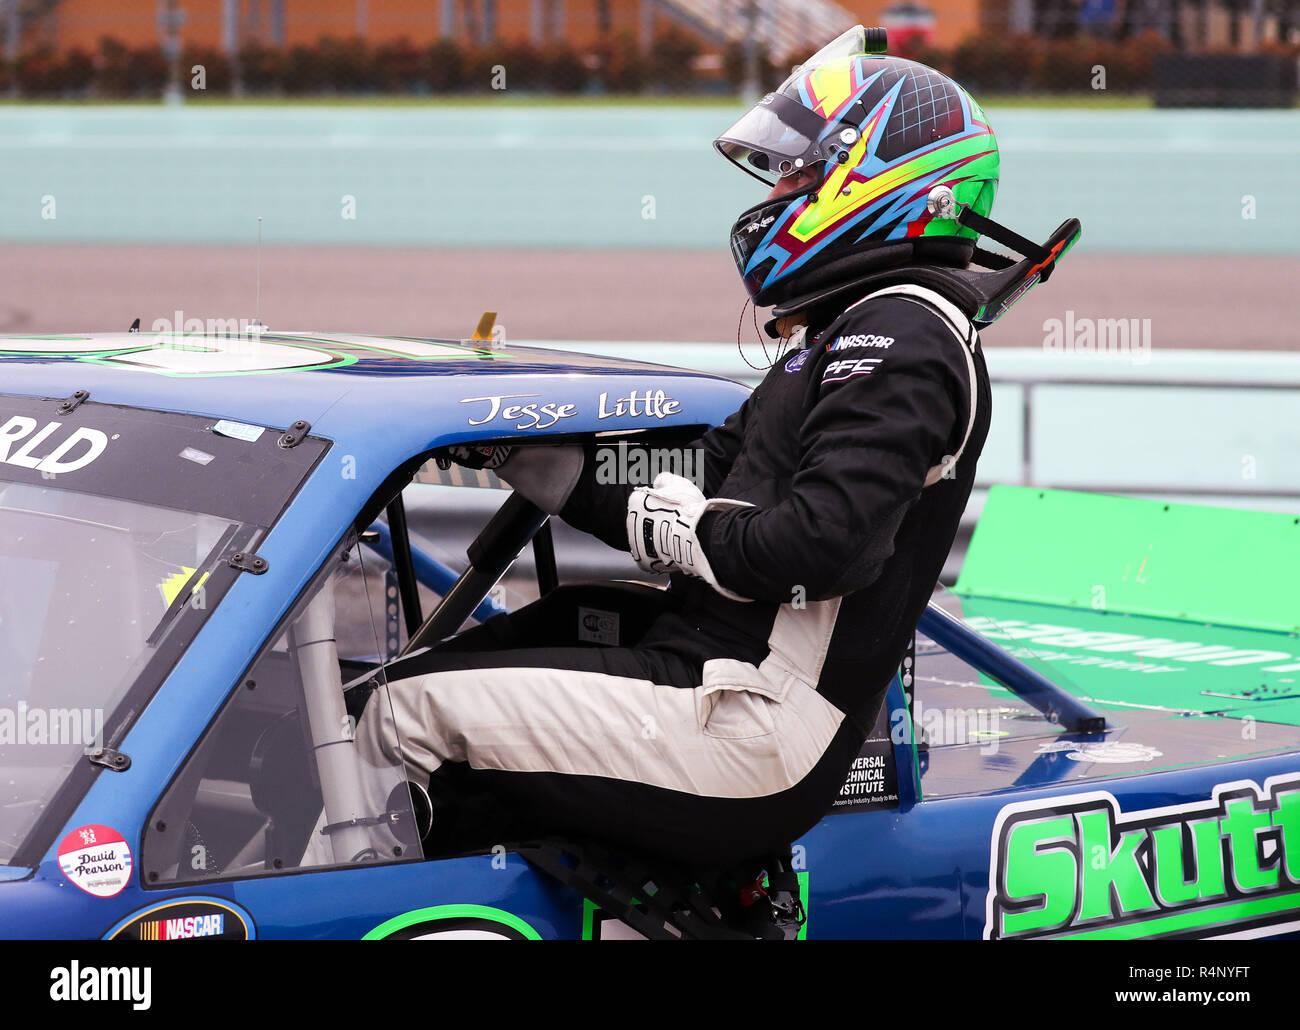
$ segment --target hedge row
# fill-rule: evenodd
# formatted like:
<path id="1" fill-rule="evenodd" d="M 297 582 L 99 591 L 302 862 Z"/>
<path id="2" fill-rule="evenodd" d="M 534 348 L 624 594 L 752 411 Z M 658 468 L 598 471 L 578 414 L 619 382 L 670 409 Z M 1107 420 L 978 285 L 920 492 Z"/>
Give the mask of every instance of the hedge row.
<path id="1" fill-rule="evenodd" d="M 1099 89 L 1123 93 L 1143 92 L 1151 88 L 1153 59 L 1157 54 L 1174 49 L 1159 33 L 1151 32 L 1121 42 L 1082 37 L 1068 40 L 985 33 L 969 36 L 947 52 L 917 51 L 914 58 L 941 69 L 975 93 L 1036 92 L 1086 92 Z"/>
<path id="2" fill-rule="evenodd" d="M 301 95 L 319 94 L 480 92 L 503 88 L 564 93 L 603 90 L 636 93 L 648 88 L 688 91 L 697 86 L 691 63 L 700 50 L 693 39 L 677 32 L 657 37 L 649 53 L 642 54 L 628 35 L 580 52 L 562 43 L 537 48 L 523 43 L 469 48 L 447 39 L 419 47 L 403 39 L 372 45 L 358 38 L 323 37 L 313 46 L 272 47 L 251 41 L 238 52 L 237 60 L 214 48 L 185 46 L 179 63 L 182 89 L 229 94 L 238 74 L 246 93 Z M 28 51 L 9 64 L 0 59 L 0 89 L 34 97 L 146 98 L 160 96 L 169 79 L 169 62 L 160 46 L 134 47 L 106 36 L 92 54 L 78 47 L 60 52 L 47 48 Z"/>
<path id="3" fill-rule="evenodd" d="M 520 43 L 468 48 L 448 39 L 419 47 L 403 39 L 372 45 L 358 38 L 322 37 L 316 45 L 275 48 L 251 41 L 239 52 L 237 62 L 214 48 L 185 47 L 180 63 L 182 89 L 229 94 L 238 74 L 245 92 L 253 94 L 429 94 L 483 92 L 499 89 L 550 92 L 684 93 L 706 89 L 739 89 L 745 75 L 745 56 L 739 43 L 724 50 L 720 70 L 701 70 L 699 43 L 684 33 L 670 30 L 655 39 L 649 53 L 641 53 L 629 33 L 581 51 L 564 44 L 536 47 Z M 977 94 L 995 92 L 1085 92 L 1101 86 L 1115 92 L 1142 92 L 1150 87 L 1153 55 L 1171 48 L 1168 42 L 1154 32 L 1121 42 L 1088 39 L 1056 40 L 986 33 L 971 36 L 949 50 L 913 46 L 903 53 L 952 75 Z M 35 97 L 142 98 L 160 96 L 168 80 L 169 64 L 159 46 L 134 47 L 106 36 L 95 51 L 38 49 L 23 54 L 13 63 L 0 62 L 0 90 Z M 758 71 L 763 86 L 777 85 L 797 59 L 775 63 L 763 57 Z M 1097 68 L 1104 69 L 1104 84 L 1097 77 Z M 195 67 L 203 68 L 201 85 Z"/>

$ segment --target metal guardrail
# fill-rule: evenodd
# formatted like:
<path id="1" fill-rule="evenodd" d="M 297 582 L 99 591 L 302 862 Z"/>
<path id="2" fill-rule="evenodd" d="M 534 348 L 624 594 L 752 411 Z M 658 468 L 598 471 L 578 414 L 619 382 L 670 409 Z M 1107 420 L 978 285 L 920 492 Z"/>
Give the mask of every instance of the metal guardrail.
<path id="1" fill-rule="evenodd" d="M 1161 351 L 1141 366 L 1126 360 L 1061 356 L 1030 349 L 992 348 L 985 351 L 994 390 L 994 423 L 980 461 L 979 476 L 940 581 L 954 583 L 990 485 L 1004 483 L 1116 493 L 1198 503 L 1300 513 L 1300 353 Z M 408 497 L 409 518 L 427 547 L 436 540 L 448 556 L 459 556 L 502 501 L 499 491 L 467 490 L 452 503 L 439 494 L 454 477 Z M 512 341 L 512 345 L 535 346 L 614 356 L 710 372 L 754 386 L 764 373 L 746 362 L 734 345 L 547 341 Z M 626 556 L 561 523 L 554 528 L 565 578 L 641 578 Z M 1155 478 L 1149 473 L 1150 456 L 1199 429 L 1202 439 L 1222 442 L 1216 459 L 1194 444 L 1184 462 L 1190 472 Z M 1260 467 L 1274 470 L 1266 481 L 1192 475 L 1200 466 L 1236 461 L 1245 446 Z M 510 581 L 532 590 L 532 558 L 525 550 Z M 1099 440 L 1095 418 L 1099 408 L 1110 426 Z M 748 362 L 763 364 L 761 348 L 750 346 Z M 1135 453 L 1135 436 L 1144 432 L 1146 453 Z M 1113 472 L 1109 480 L 1092 472 L 1100 466 Z"/>
<path id="2" fill-rule="evenodd" d="M 1123 388 L 1162 391 L 1186 389 L 1189 384 L 1133 379 L 1108 379 L 1000 377 L 995 382 L 1020 386 L 1023 396 L 1021 411 L 1022 469 L 1020 484 L 1045 487 L 1057 485 L 1036 474 L 1034 436 L 1035 424 L 1035 399 L 1040 393 L 1039 387 L 1055 386 Z M 1230 490 L 1232 496 L 1300 499 L 1300 459 L 1295 459 L 1296 478 L 1293 484 L 1274 487 L 1255 487 L 1246 479 Z M 1176 484 L 1148 483 L 1137 488 L 1142 494 L 1224 496 L 1223 489 L 1209 489 L 1192 483 Z M 1135 491 L 1135 484 L 1092 480 L 1086 483 L 1069 485 L 1100 493 L 1131 493 Z M 1216 387 L 1221 390 L 1277 392 L 1280 388 L 1276 383 L 1242 381 Z M 1293 400 L 1296 406 L 1296 417 L 1300 420 L 1300 391 Z"/>
<path id="3" fill-rule="evenodd" d="M 1230 352 L 1161 350 L 1132 355 L 1074 355 L 1029 348 L 987 348 L 985 353 L 994 390 L 994 420 L 981 462 L 977 488 L 1002 483 L 1194 500 L 1199 502 L 1300 511 L 1300 352 Z M 775 354 L 750 343 L 743 352 L 729 344 L 595 343 L 580 341 L 513 341 L 519 344 L 609 355 L 708 371 L 755 387 Z M 967 514 L 971 521 L 983 506 L 979 492 Z"/>

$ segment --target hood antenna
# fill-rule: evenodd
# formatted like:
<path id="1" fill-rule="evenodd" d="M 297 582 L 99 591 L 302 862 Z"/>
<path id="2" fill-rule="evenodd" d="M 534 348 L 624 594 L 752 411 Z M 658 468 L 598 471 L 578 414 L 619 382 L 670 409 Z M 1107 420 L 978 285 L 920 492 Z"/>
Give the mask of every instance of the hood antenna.
<path id="1" fill-rule="evenodd" d="M 259 215 L 257 219 L 256 279 L 255 294 L 255 316 L 253 321 L 248 327 L 250 332 L 261 333 L 265 331 L 267 327 L 260 321 L 260 281 L 262 238 L 262 226 L 263 218 Z"/>

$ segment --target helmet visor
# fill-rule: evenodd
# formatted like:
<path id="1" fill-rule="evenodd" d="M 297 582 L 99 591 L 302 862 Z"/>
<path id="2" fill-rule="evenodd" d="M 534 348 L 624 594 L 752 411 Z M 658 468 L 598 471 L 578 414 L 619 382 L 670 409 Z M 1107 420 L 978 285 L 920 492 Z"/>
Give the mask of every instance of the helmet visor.
<path id="1" fill-rule="evenodd" d="M 845 159 L 838 154 L 846 152 L 857 139 L 857 129 L 848 125 L 835 125 L 791 97 L 781 93 L 773 93 L 766 96 L 714 141 L 715 148 L 736 165 L 771 186 L 781 177 L 822 162 Z"/>
<path id="2" fill-rule="evenodd" d="M 831 126 L 827 120 L 795 99 L 790 88 L 799 77 L 822 65 L 867 53 L 866 29 L 858 25 L 842 34 L 795 69 L 776 91 L 767 95 L 714 141 L 715 148 L 739 167 L 769 185 L 773 185 L 782 176 L 794 173 L 809 165 L 836 159 L 836 155 L 857 140 L 856 130 L 849 126 Z"/>
<path id="3" fill-rule="evenodd" d="M 810 111 L 803 109 L 815 120 L 805 125 L 803 131 L 783 120 L 766 100 L 744 114 L 738 121 L 715 140 L 715 147 L 732 162 L 770 185 L 783 175 L 790 174 L 807 163 L 805 156 L 813 147 L 824 123 Z M 807 129 L 813 129 L 814 135 L 808 135 Z"/>

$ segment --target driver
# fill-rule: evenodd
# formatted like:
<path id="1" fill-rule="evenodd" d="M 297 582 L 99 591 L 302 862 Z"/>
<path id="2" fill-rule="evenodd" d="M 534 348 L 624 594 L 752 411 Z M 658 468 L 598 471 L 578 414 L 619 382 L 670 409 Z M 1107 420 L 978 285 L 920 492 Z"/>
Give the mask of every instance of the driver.
<path id="1" fill-rule="evenodd" d="M 731 250 L 753 303 L 774 308 L 766 331 L 783 342 L 782 354 L 740 409 L 696 442 L 704 461 L 700 485 L 668 472 L 641 488 L 599 481 L 595 446 L 461 449 L 458 461 L 490 468 L 536 505 L 629 554 L 643 570 L 669 575 L 669 605 L 634 647 L 554 646 L 497 627 L 485 636 L 505 644 L 484 651 L 444 646 L 406 657 L 388 668 L 392 710 L 368 711 L 357 728 L 358 749 L 380 766 L 398 761 L 437 797 L 453 790 L 495 799 L 501 818 L 489 828 L 470 826 L 474 805 L 432 830 L 434 838 L 517 840 L 536 832 L 593 836 L 626 849 L 703 864 L 737 863 L 788 844 L 811 828 L 829 808 L 873 723 L 943 566 L 973 484 L 990 417 L 990 386 L 974 319 L 988 312 L 972 263 L 978 234 L 1040 250 L 987 219 L 998 178 L 998 147 L 981 109 L 957 83 L 922 65 L 870 51 L 871 34 L 859 25 L 816 54 L 714 142 L 720 153 L 770 186 L 769 194 L 735 221 Z M 402 755 L 380 754 L 399 737 Z M 996 268 L 1013 263 L 981 251 Z"/>

